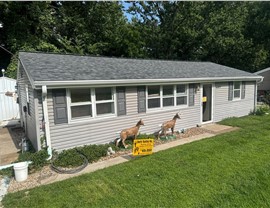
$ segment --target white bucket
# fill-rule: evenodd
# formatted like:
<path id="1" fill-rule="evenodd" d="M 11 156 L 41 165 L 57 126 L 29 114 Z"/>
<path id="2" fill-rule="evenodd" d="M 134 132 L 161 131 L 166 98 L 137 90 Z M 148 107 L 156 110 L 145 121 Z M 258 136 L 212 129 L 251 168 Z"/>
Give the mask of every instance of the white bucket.
<path id="1" fill-rule="evenodd" d="M 15 164 L 14 165 L 15 179 L 18 183 L 19 182 L 26 180 L 28 176 L 28 163 L 26 162 L 20 162 Z"/>

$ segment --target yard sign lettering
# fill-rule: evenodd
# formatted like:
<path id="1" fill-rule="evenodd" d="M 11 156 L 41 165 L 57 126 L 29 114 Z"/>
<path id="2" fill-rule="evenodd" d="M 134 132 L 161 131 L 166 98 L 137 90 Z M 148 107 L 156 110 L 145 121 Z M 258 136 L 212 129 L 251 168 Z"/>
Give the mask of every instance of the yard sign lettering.
<path id="1" fill-rule="evenodd" d="M 133 143 L 133 154 L 134 156 L 139 155 L 147 155 L 152 154 L 154 142 L 154 139 L 135 139 Z"/>

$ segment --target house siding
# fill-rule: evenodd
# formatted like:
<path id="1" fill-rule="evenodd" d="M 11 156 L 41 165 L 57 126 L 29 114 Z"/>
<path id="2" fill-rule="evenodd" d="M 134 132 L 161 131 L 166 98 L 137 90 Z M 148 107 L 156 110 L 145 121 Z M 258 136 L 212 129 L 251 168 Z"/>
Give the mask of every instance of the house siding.
<path id="1" fill-rule="evenodd" d="M 144 121 L 145 125 L 140 128 L 140 133 L 153 133 L 160 129 L 159 125 L 168 120 L 172 119 L 175 114 L 180 111 L 181 119 L 177 120 L 175 130 L 179 130 L 183 128 L 187 128 L 194 127 L 195 125 L 200 123 L 200 92 L 198 91 L 195 95 L 195 105 L 191 107 L 169 109 L 167 110 L 158 110 L 154 112 L 138 113 L 137 87 L 126 87 L 126 106 L 127 114 L 123 116 L 103 119 L 96 119 L 74 123 L 59 124 L 57 125 L 54 124 L 54 115 L 53 106 L 52 91 L 48 90 L 48 109 L 52 146 L 53 149 L 60 150 L 90 144 L 101 144 L 110 142 L 119 136 L 119 132 L 123 129 L 134 126 L 140 118 Z"/>
<path id="2" fill-rule="evenodd" d="M 258 84 L 258 90 L 270 90 L 270 70 L 265 72 L 259 73 L 257 74 L 261 76 L 262 76 L 264 77 L 263 82 Z"/>
<path id="3" fill-rule="evenodd" d="M 100 119 L 91 119 L 74 123 L 55 124 L 54 117 L 52 90 L 48 90 L 48 99 L 47 99 L 52 148 L 56 150 L 61 150 L 91 144 L 102 144 L 110 142 L 119 136 L 119 132 L 123 129 L 131 127 L 135 125 L 139 119 L 143 119 L 145 125 L 140 128 L 140 133 L 154 133 L 160 129 L 159 125 L 168 120 L 172 119 L 176 112 L 180 112 L 181 119 L 177 120 L 176 124 L 175 131 L 185 128 L 195 127 L 197 124 L 201 124 L 201 94 L 200 90 L 195 93 L 195 101 L 194 106 L 170 109 L 161 109 L 144 113 L 138 113 L 138 98 L 137 87 L 126 87 L 126 115 Z M 213 96 L 213 122 L 217 122 L 225 118 L 234 116 L 238 117 L 246 115 L 254 108 L 254 93 L 256 82 L 246 82 L 245 98 L 237 101 L 228 101 L 228 90 L 229 92 L 228 82 L 214 83 Z M 44 135 L 43 120 L 42 95 L 41 90 L 33 90 L 25 73 L 23 77 L 18 79 L 20 98 L 20 110 L 23 106 L 27 106 L 25 87 L 24 86 L 27 82 L 30 102 L 30 112 L 31 116 L 23 114 L 26 119 L 27 135 L 37 150 L 41 149 L 40 138 Z"/>
<path id="4" fill-rule="evenodd" d="M 40 138 L 38 129 L 37 122 L 36 123 L 38 117 L 37 106 L 36 107 L 37 101 L 37 96 L 34 90 L 31 86 L 29 79 L 28 79 L 26 74 L 21 65 L 19 67 L 19 71 L 17 80 L 18 86 L 19 106 L 21 114 L 21 125 L 25 127 L 26 136 L 31 142 L 33 146 L 36 150 L 40 150 Z M 29 116 L 28 112 L 23 112 L 23 107 L 28 105 L 27 104 L 27 94 L 26 90 L 25 85 L 28 85 L 28 89 L 30 108 L 26 110 L 30 111 L 30 115 Z"/>
<path id="5" fill-rule="evenodd" d="M 215 86 L 214 107 L 214 115 L 213 113 L 214 120 L 212 121 L 216 122 L 220 121 L 225 118 L 232 117 L 239 117 L 247 115 L 254 109 L 254 96 L 256 83 L 254 82 L 246 82 L 245 97 L 244 99 L 228 101 L 228 93 L 229 89 L 228 82 L 223 82 L 221 83 L 216 83 Z"/>

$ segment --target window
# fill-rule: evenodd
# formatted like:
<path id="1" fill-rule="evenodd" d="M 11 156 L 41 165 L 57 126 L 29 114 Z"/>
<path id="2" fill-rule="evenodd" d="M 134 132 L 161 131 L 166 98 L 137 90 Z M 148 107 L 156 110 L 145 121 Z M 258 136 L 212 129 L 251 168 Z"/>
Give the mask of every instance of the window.
<path id="1" fill-rule="evenodd" d="M 112 90 L 112 88 L 97 88 L 95 89 L 96 105 L 96 113 L 97 115 L 108 114 L 114 114 L 114 96 Z"/>
<path id="2" fill-rule="evenodd" d="M 172 85 L 166 85 L 168 86 L 164 86 L 162 87 L 163 91 L 163 107 L 172 106 L 174 106 L 174 86 Z"/>
<path id="3" fill-rule="evenodd" d="M 236 99 L 240 99 L 241 97 L 241 83 L 239 82 L 234 82 L 234 83 L 233 87 L 234 85 L 233 92 L 233 98 Z"/>
<path id="4" fill-rule="evenodd" d="M 105 88 L 98 88 L 94 89 L 86 88 L 71 89 L 69 90 L 70 94 L 70 107 L 71 119 L 73 119 L 85 117 L 95 117 L 107 114 L 115 114 L 115 98 L 114 100 L 115 95 L 114 88 L 107 87 Z"/>
<path id="5" fill-rule="evenodd" d="M 157 86 L 148 86 L 148 108 L 159 108 L 160 106 L 160 87 L 159 85 Z"/>
<path id="6" fill-rule="evenodd" d="M 179 105 L 187 105 L 187 89 L 186 85 L 182 85 L 184 84 L 180 85 L 176 85 L 176 97 L 177 101 L 176 103 L 177 107 Z"/>
<path id="7" fill-rule="evenodd" d="M 168 85 L 158 86 L 160 85 L 152 86 L 148 86 L 147 89 L 147 97 L 148 109 L 157 108 L 162 108 L 178 106 L 183 105 L 187 105 L 187 85 L 181 84 L 183 85 Z"/>
<path id="8" fill-rule="evenodd" d="M 90 89 L 71 89 L 70 91 L 70 95 L 71 105 L 70 103 L 71 109 L 71 116 L 72 118 L 76 118 L 85 116 L 92 117 L 92 109 L 91 94 Z"/>

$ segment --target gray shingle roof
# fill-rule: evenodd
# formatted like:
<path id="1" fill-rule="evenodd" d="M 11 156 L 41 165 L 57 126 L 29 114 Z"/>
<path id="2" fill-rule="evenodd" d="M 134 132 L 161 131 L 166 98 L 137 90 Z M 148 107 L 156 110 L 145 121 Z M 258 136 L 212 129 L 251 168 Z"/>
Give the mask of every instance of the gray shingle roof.
<path id="1" fill-rule="evenodd" d="M 145 79 L 165 79 L 198 78 L 219 78 L 224 77 L 228 78 L 241 77 L 254 77 L 255 75 L 250 73 L 210 62 L 197 62 L 175 61 L 156 60 L 136 59 L 119 58 L 97 57 L 73 55 L 54 54 L 30 52 L 20 52 L 19 57 L 28 74 L 33 81 L 62 81 L 85 80 L 112 80 Z"/>
<path id="2" fill-rule="evenodd" d="M 261 75 L 266 72 L 270 71 L 270 67 L 266 68 L 262 70 L 256 72 L 253 74 L 260 75 Z"/>

